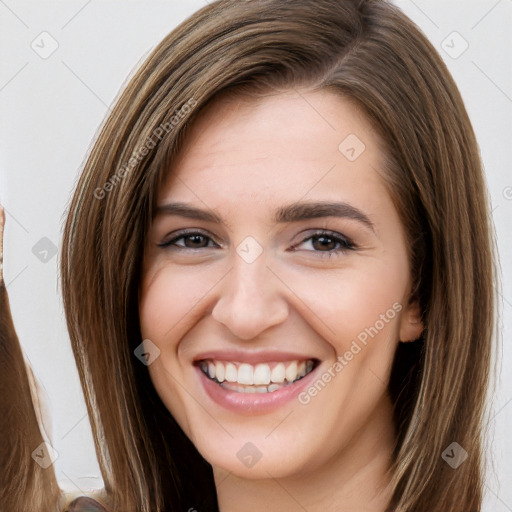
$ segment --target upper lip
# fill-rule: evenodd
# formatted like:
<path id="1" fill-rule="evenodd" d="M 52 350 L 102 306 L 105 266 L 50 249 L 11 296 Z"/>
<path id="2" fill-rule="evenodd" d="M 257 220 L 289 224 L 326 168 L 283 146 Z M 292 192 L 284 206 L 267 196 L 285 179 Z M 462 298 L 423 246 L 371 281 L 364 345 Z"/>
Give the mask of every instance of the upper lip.
<path id="1" fill-rule="evenodd" d="M 227 350 L 214 350 L 201 353 L 195 356 L 193 361 L 197 363 L 202 360 L 212 360 L 253 364 L 275 362 L 296 361 L 319 360 L 313 356 L 301 354 L 290 351 L 253 351 Z"/>

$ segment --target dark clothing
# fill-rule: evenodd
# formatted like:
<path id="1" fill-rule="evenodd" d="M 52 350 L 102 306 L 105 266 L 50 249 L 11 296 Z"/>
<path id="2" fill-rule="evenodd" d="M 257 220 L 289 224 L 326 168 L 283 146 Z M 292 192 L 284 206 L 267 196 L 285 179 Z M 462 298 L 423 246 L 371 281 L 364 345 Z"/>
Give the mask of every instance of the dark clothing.
<path id="1" fill-rule="evenodd" d="M 68 508 L 67 512 L 109 512 L 105 507 L 95 500 L 89 497 L 79 497 L 72 501 Z"/>

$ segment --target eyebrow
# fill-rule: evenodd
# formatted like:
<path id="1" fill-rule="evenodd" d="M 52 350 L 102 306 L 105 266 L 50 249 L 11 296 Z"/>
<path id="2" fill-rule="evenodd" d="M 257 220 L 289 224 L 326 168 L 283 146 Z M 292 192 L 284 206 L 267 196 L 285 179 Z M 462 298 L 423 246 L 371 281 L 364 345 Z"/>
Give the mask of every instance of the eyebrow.
<path id="1" fill-rule="evenodd" d="M 374 225 L 368 216 L 359 209 L 347 203 L 341 202 L 296 202 L 277 209 L 274 213 L 274 221 L 277 223 L 289 223 L 318 218 L 331 217 L 347 218 L 358 221 L 374 231 Z M 170 215 L 174 215 L 219 224 L 223 224 L 223 218 L 211 210 L 206 210 L 198 208 L 182 202 L 174 202 L 160 205 L 156 209 L 155 216 Z"/>

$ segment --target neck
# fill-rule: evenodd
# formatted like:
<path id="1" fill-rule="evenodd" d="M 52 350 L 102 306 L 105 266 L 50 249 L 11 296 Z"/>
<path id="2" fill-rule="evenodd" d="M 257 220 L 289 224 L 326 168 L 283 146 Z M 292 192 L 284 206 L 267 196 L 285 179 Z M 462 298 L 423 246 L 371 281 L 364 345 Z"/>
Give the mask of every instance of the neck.
<path id="1" fill-rule="evenodd" d="M 312 472 L 303 472 L 284 478 L 273 478 L 254 480 L 242 478 L 219 468 L 213 468 L 220 512 L 281 512 L 285 510 L 289 512 L 352 512 L 356 510 L 362 512 L 384 512 L 391 498 L 391 494 L 389 469 L 392 462 L 392 452 L 395 440 L 395 434 L 392 418 L 392 409 L 389 398 L 383 399 L 368 421 L 342 450 L 335 452 L 326 464 Z"/>

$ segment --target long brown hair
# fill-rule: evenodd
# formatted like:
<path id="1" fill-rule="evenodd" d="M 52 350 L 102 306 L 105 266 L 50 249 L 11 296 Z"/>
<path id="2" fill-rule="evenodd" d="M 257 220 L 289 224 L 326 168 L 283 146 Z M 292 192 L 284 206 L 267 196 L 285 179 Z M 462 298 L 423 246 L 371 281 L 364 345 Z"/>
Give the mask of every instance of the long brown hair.
<path id="1" fill-rule="evenodd" d="M 60 501 L 60 491 L 53 470 L 47 465 L 48 449 L 43 446 L 42 421 L 37 392 L 37 383 L 31 370 L 24 357 L 13 323 L 6 286 L 3 277 L 3 238 L 5 214 L 3 209 L 0 205 L 0 398 L 0 511 L 7 512 L 34 510 L 41 512 L 57 512 Z M 37 456 L 44 457 L 44 464 L 37 464 Z"/>
<path id="2" fill-rule="evenodd" d="M 476 140 L 461 97 L 443 61 L 422 33 L 400 10 L 384 0 L 217 0 L 199 11 L 168 35 L 154 50 L 128 84 L 105 123 L 89 155 L 71 203 L 64 233 L 61 274 L 65 309 L 70 336 L 84 392 L 105 485 L 116 510 L 152 512 L 182 510 L 198 505 L 197 496 L 203 496 L 206 511 L 217 508 L 211 469 L 177 425 L 156 394 L 145 367 L 132 353 L 141 342 L 138 318 L 138 288 L 145 236 L 152 219 L 158 189 L 197 114 L 225 91 L 255 95 L 296 88 L 325 89 L 358 102 L 381 135 L 387 160 L 384 178 L 408 235 L 415 288 L 412 297 L 420 302 L 425 331 L 412 350 L 403 346 L 397 352 L 390 385 L 398 430 L 393 475 L 394 494 L 388 509 L 398 512 L 475 512 L 481 509 L 483 479 L 482 426 L 491 362 L 495 302 L 492 241 L 487 194 Z M 455 471 L 441 455 L 455 441 L 470 455 Z"/>

